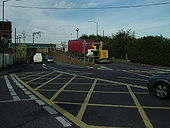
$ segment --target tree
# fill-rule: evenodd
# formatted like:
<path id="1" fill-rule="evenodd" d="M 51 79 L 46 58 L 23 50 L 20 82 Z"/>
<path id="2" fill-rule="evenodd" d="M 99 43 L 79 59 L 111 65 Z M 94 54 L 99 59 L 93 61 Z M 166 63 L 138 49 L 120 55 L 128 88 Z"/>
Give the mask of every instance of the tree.
<path id="1" fill-rule="evenodd" d="M 116 58 L 124 59 L 126 58 L 126 54 L 127 50 L 126 51 L 126 46 L 128 43 L 130 41 L 134 39 L 135 39 L 135 32 L 134 32 L 130 30 L 124 31 L 123 29 L 119 31 L 114 35 L 112 35 L 112 39 L 110 47 L 109 51 L 110 49 L 110 54 Z"/>
<path id="2" fill-rule="evenodd" d="M 133 62 L 148 64 L 155 65 L 170 66 L 170 40 L 165 38 L 161 36 L 146 36 L 148 37 L 143 37 L 132 41 L 128 43 L 127 49 L 129 57 L 129 59 Z"/>

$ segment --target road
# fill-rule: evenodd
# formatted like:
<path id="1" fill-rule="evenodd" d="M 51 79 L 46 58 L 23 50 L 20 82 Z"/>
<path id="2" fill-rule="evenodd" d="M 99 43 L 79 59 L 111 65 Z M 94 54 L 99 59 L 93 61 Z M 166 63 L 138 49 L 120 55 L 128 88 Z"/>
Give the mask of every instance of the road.
<path id="1" fill-rule="evenodd" d="M 89 67 L 82 67 L 59 63 L 31 64 L 26 65 L 13 73 L 7 75 L 1 76 L 1 92 L 0 99 L 1 115 L 2 119 L 0 123 L 3 127 L 29 127 L 33 126 L 40 127 L 51 127 L 49 128 L 58 127 L 71 127 L 94 128 L 108 128 L 112 127 L 121 128 L 119 127 L 143 128 L 147 127 L 150 128 L 154 127 L 159 128 L 164 128 L 170 125 L 169 121 L 170 111 L 170 105 L 168 100 L 164 100 L 158 99 L 148 93 L 146 83 L 150 76 L 169 71 L 168 69 L 162 69 L 132 64 L 113 62 L 115 63 L 99 65 L 93 68 Z M 11 90 L 11 85 L 13 89 Z"/>

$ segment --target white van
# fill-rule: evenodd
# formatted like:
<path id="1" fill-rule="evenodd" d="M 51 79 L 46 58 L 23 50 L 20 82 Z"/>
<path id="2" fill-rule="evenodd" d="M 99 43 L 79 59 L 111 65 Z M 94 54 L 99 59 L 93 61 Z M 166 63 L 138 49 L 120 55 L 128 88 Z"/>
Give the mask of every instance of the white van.
<path id="1" fill-rule="evenodd" d="M 33 57 L 33 62 L 36 63 L 42 63 L 43 61 L 42 53 L 36 53 Z"/>

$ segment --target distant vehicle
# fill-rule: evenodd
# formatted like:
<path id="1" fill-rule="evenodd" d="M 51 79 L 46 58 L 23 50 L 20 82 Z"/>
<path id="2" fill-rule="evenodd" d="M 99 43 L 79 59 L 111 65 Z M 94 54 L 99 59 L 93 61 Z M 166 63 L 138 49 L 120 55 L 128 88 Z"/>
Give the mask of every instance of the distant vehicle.
<path id="1" fill-rule="evenodd" d="M 54 59 L 52 57 L 48 56 L 46 56 L 46 61 L 49 62 L 54 62 Z"/>
<path id="2" fill-rule="evenodd" d="M 33 62 L 36 63 L 42 63 L 43 61 L 42 53 L 36 53 L 33 57 Z"/>
<path id="3" fill-rule="evenodd" d="M 150 77 L 150 78 L 147 84 L 147 85 L 149 92 L 155 95 L 156 97 L 164 99 L 170 98 L 170 73 L 168 73 L 164 74 L 157 75 Z"/>
<path id="4" fill-rule="evenodd" d="M 93 40 L 69 40 L 68 43 L 68 52 L 72 53 L 73 54 L 79 56 L 83 56 L 81 55 L 87 54 L 88 49 L 93 49 L 92 42 L 93 44 Z"/>
<path id="5" fill-rule="evenodd" d="M 68 50 L 68 55 L 69 54 L 74 57 L 79 58 L 84 58 L 84 57 L 89 59 L 91 61 L 98 63 L 102 62 L 106 62 L 106 63 L 110 62 L 109 59 L 108 54 L 108 50 L 104 50 L 102 49 L 103 45 L 103 44 L 102 40 L 100 43 L 94 43 L 94 41 L 93 40 L 89 40 L 85 39 L 86 40 L 69 40 L 68 43 L 68 49 L 67 48 L 67 44 L 65 44 L 65 49 L 66 53 Z M 97 48 L 98 46 L 98 50 Z"/>

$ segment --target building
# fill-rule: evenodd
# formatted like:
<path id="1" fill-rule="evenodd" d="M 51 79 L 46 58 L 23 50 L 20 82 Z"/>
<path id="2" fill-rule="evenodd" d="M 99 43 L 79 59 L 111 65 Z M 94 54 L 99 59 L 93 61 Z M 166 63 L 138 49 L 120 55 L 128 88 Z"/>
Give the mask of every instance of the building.
<path id="1" fill-rule="evenodd" d="M 65 44 L 66 46 L 67 42 L 62 42 L 60 43 L 56 43 L 56 50 L 63 51 L 64 53 L 65 49 Z"/>
<path id="2" fill-rule="evenodd" d="M 6 43 L 2 45 L 5 45 L 6 47 L 10 46 L 8 44 L 12 42 L 12 23 L 9 21 L 0 21 L 0 35 L 1 43 L 5 42 Z"/>
<path id="3" fill-rule="evenodd" d="M 8 67 L 9 65 L 13 65 L 13 61 L 12 48 L 9 48 L 12 41 L 12 27 L 11 22 L 7 21 L 0 21 L 0 68 Z"/>
<path id="4" fill-rule="evenodd" d="M 62 43 L 56 43 L 56 50 L 60 50 L 61 52 L 62 48 Z"/>

